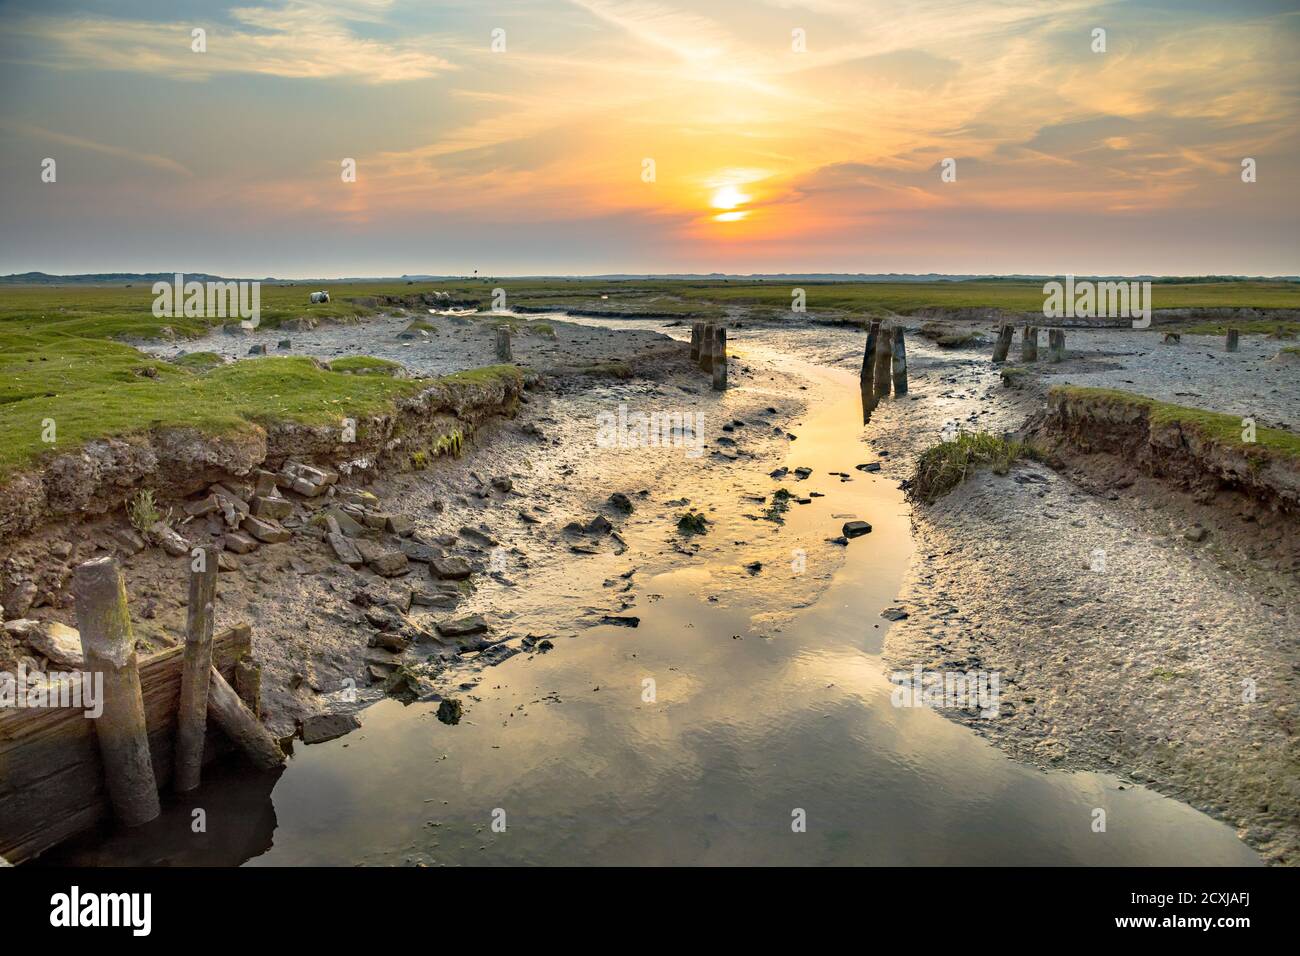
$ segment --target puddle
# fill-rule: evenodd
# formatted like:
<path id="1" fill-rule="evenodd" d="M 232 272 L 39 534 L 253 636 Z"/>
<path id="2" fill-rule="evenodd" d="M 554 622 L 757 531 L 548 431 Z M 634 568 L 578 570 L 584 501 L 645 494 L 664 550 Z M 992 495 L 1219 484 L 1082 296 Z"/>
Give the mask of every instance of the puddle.
<path id="1" fill-rule="evenodd" d="M 551 654 L 516 657 L 482 673 L 480 686 L 465 693 L 466 719 L 451 727 L 436 720 L 437 704 L 380 703 L 364 713 L 364 727 L 348 737 L 299 750 L 278 780 L 259 783 L 227 769 L 141 832 L 80 840 L 47 857 L 49 862 L 319 864 L 933 864 L 1244 865 L 1259 861 L 1228 827 L 1178 802 L 1098 773 L 1044 773 L 1009 760 L 975 734 L 927 709 L 895 708 L 879 652 L 888 623 L 880 613 L 893 602 L 912 552 L 907 504 L 892 482 L 852 467 L 874 458 L 865 448 L 856 376 L 779 358 L 807 373 L 821 399 L 795 424 L 786 467 L 811 466 L 814 478 L 780 486 L 824 493 L 785 515 L 791 565 L 767 567 L 754 579 L 706 556 L 636 583 L 641 594 L 639 628 L 599 626 L 558 638 Z M 838 534 L 845 514 L 869 520 L 873 531 L 850 542 L 836 570 L 810 546 L 804 573 L 830 577 L 817 601 L 792 608 L 795 548 Z M 754 535 L 742 507 L 720 515 L 711 535 Z M 600 603 L 601 579 L 566 581 L 574 605 Z M 187 827 L 194 807 L 208 808 L 208 834 L 196 838 Z M 1106 833 L 1092 832 L 1097 809 L 1106 811 Z M 848 471 L 854 480 L 841 483 L 829 471 Z"/>

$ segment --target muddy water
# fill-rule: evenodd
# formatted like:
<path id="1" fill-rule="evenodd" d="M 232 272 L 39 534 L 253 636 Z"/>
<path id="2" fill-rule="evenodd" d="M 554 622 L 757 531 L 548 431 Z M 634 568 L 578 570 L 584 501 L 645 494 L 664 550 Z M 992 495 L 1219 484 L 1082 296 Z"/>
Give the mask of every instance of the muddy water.
<path id="1" fill-rule="evenodd" d="M 212 807 L 205 838 L 165 821 L 149 834 L 103 842 L 67 855 L 85 862 L 195 862 L 196 846 L 210 846 L 205 862 L 257 864 L 1251 864 L 1258 860 L 1227 827 L 1175 801 L 1096 773 L 1043 773 L 1010 761 L 966 729 L 928 709 L 895 707 L 878 653 L 888 623 L 879 615 L 893 601 L 911 554 L 907 503 L 892 483 L 857 472 L 852 482 L 820 481 L 825 497 L 792 508 L 781 531 L 791 544 L 791 567 L 769 567 L 753 579 L 707 557 L 640 579 L 639 628 L 600 626 L 559 638 L 550 654 L 516 657 L 486 671 L 478 687 L 466 693 L 466 718 L 453 727 L 436 720 L 436 704 L 381 703 L 365 712 L 363 729 L 337 741 L 300 749 L 269 794 L 230 771 L 212 780 L 170 816 L 188 822 L 191 807 Z M 819 477 L 865 460 L 856 379 L 841 372 L 802 364 L 816 400 L 795 430 L 786 466 L 810 466 Z M 870 520 L 873 532 L 850 543 L 835 569 L 796 565 L 798 542 L 821 541 L 849 516 Z M 603 581 L 576 576 L 536 584 L 525 603 L 599 604 Z M 814 602 L 792 609 L 785 584 L 796 573 L 823 574 L 829 583 Z M 723 514 L 710 534 L 744 536 L 744 517 Z M 630 531 L 631 556 L 652 543 Z M 1092 830 L 1097 809 L 1105 810 L 1105 833 Z M 231 826 L 232 807 L 242 807 L 243 826 Z"/>

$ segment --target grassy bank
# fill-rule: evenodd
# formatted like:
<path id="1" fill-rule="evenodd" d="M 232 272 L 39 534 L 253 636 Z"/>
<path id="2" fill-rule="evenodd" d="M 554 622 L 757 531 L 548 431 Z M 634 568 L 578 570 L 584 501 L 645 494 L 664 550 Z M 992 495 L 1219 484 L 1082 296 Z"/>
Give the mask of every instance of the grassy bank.
<path id="1" fill-rule="evenodd" d="M 1176 425 L 1184 431 L 1192 431 L 1220 446 L 1238 451 L 1249 458 L 1278 460 L 1300 471 L 1300 435 L 1279 429 L 1256 427 L 1253 443 L 1243 439 L 1244 426 L 1240 417 L 1168 403 L 1121 390 L 1075 386 L 1056 386 L 1049 390 L 1049 401 L 1062 398 L 1106 405 L 1122 406 L 1143 410 L 1152 427 Z"/>

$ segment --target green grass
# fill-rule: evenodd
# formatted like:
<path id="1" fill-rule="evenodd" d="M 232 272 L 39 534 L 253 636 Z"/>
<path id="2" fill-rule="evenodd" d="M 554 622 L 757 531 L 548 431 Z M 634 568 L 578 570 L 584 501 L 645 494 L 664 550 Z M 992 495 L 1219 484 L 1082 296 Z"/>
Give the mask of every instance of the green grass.
<path id="1" fill-rule="evenodd" d="M 1300 322 L 1292 321 L 1279 321 L 1270 319 L 1258 320 L 1234 320 L 1199 322 L 1186 325 L 1162 326 L 1162 328 L 1184 334 L 1211 335 L 1225 335 L 1230 328 L 1235 328 L 1242 334 L 1258 334 L 1281 338 L 1293 338 L 1300 334 Z"/>
<path id="2" fill-rule="evenodd" d="M 360 374 L 376 374 L 392 376 L 403 371 L 404 367 L 399 363 L 394 361 L 365 355 L 347 356 L 332 360 L 328 364 L 331 371 L 343 373 Z"/>
<path id="3" fill-rule="evenodd" d="M 277 420 L 325 424 L 392 410 L 395 398 L 427 386 L 427 382 L 370 375 L 348 375 L 323 369 L 306 357 L 272 357 L 244 360 L 199 373 L 143 357 L 127 346 L 81 340 L 60 355 L 44 356 L 38 361 L 6 354 L 0 360 L 0 373 L 6 405 L 0 427 L 0 477 L 9 475 L 47 452 L 67 452 L 94 438 L 138 434 L 155 428 L 189 426 L 210 434 L 234 433 Z M 51 445 L 41 440 L 44 422 L 53 421 L 57 440 Z M 137 368 L 156 368 L 154 377 L 139 376 Z"/>
<path id="4" fill-rule="evenodd" d="M 978 469 L 988 467 L 997 474 L 1006 474 L 1014 462 L 1023 457 L 1032 457 L 1033 453 L 1029 446 L 984 432 L 972 433 L 961 431 L 955 439 L 942 442 L 924 451 L 920 456 L 909 490 L 913 496 L 928 504 L 932 504 L 963 482 Z"/>
<path id="5" fill-rule="evenodd" d="M 1073 386 L 1055 386 L 1050 390 L 1049 397 L 1063 395 L 1072 398 L 1145 409 L 1152 426 L 1178 425 L 1181 429 L 1196 431 L 1204 438 L 1222 446 L 1234 449 L 1257 461 L 1268 459 L 1283 460 L 1292 467 L 1300 468 L 1300 435 L 1280 429 L 1256 427 L 1254 443 L 1243 442 L 1243 425 L 1240 417 L 1163 402 L 1122 390 Z"/>
<path id="6" fill-rule="evenodd" d="M 186 354 L 177 358 L 170 360 L 173 364 L 186 368 L 203 371 L 225 364 L 224 358 L 216 353 L 208 351 L 201 351 Z"/>

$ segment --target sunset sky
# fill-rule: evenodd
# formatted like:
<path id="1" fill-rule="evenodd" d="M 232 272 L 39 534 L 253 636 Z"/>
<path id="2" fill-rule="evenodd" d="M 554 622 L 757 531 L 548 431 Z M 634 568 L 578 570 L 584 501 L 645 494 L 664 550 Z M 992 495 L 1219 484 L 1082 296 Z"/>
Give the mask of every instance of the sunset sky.
<path id="1" fill-rule="evenodd" d="M 1170 0 L 970 0 L 712 0 L 692 3 L 649 0 L 340 0 L 114 2 L 9 0 L 0 9 L 0 272 L 199 271 L 241 276 L 318 277 L 415 273 L 508 275 L 631 272 L 834 272 L 1300 274 L 1300 17 L 1293 2 Z M 1257 160 L 1258 182 L 1242 183 L 1242 158 Z M 191 51 L 193 28 L 207 30 L 207 53 Z M 43 158 L 56 159 L 57 182 L 41 182 Z M 356 159 L 356 183 L 341 181 L 343 159 Z M 941 181 L 943 159 L 956 159 L 956 182 Z M 1094 28 L 1106 30 L 1106 53 L 1092 52 Z M 494 30 L 504 30 L 504 52 L 493 51 Z"/>

